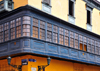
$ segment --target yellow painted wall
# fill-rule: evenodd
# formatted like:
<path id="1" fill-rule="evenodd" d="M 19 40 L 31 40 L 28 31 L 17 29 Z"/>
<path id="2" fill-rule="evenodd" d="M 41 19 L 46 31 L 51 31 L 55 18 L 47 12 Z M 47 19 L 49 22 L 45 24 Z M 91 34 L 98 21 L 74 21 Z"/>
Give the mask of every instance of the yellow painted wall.
<path id="1" fill-rule="evenodd" d="M 96 33 L 100 35 L 100 11 L 94 8 L 93 10 L 92 17 L 92 28 L 94 33 Z"/>
<path id="2" fill-rule="evenodd" d="M 68 21 L 68 0 L 51 0 L 51 6 L 52 6 L 51 10 L 51 14 L 64 20 Z"/>
<path id="3" fill-rule="evenodd" d="M 28 4 L 28 0 L 13 0 L 14 4 L 14 9 L 18 8 L 19 7 L 24 6 Z"/>
<path id="4" fill-rule="evenodd" d="M 42 0 L 28 0 L 28 5 L 30 5 L 41 10 L 42 10 Z"/>
<path id="5" fill-rule="evenodd" d="M 51 61 L 50 65 L 45 68 L 45 71 L 100 71 L 100 67 L 96 66 L 83 64 L 70 62 L 62 60 L 51 59 Z M 28 62 L 28 65 L 23 65 L 22 67 L 22 71 L 31 71 L 32 66 L 33 67 L 37 69 L 35 70 L 38 71 L 38 66 L 42 65 L 46 65 L 47 63 L 47 59 L 43 57 L 39 57 L 30 55 L 26 55 L 24 56 L 12 58 L 11 64 L 17 65 L 21 65 L 21 60 L 23 59 L 27 59 L 31 58 L 32 59 L 36 59 L 36 62 Z M 18 70 L 12 67 L 7 64 L 7 60 L 5 58 L 4 60 L 0 60 L 0 71 L 9 71 L 13 70 L 18 71 Z"/>
<path id="6" fill-rule="evenodd" d="M 51 0 L 51 7 L 52 5 L 51 10 L 51 14 L 64 20 L 68 20 L 68 0 Z M 42 0 L 36 0 L 38 1 L 34 0 L 28 0 L 28 5 L 30 5 L 41 10 L 42 10 Z"/>
<path id="7" fill-rule="evenodd" d="M 51 14 L 66 21 L 68 21 L 68 0 L 51 0 L 51 7 L 52 5 L 51 10 Z M 86 29 L 86 24 L 87 22 L 86 21 L 87 17 L 86 12 L 87 14 L 86 9 L 86 3 L 82 0 L 76 0 L 75 5 L 75 19 L 76 17 L 75 22 L 76 25 L 85 29 Z M 100 23 L 99 25 L 100 21 L 99 22 L 100 18 L 99 10 L 98 10 L 94 8 L 93 10 L 92 17 L 92 31 L 95 33 L 100 35 L 100 28 L 99 30 Z M 28 0 L 28 4 L 41 10 L 42 10 L 42 2 L 41 4 L 42 0 L 36 0 L 38 1 L 32 0 Z"/>
<path id="8" fill-rule="evenodd" d="M 75 19 L 76 17 L 75 22 L 76 25 L 85 29 L 86 29 L 86 16 L 87 18 L 86 14 L 86 12 L 87 14 L 85 5 L 86 3 L 82 0 L 76 0 L 75 7 Z"/>

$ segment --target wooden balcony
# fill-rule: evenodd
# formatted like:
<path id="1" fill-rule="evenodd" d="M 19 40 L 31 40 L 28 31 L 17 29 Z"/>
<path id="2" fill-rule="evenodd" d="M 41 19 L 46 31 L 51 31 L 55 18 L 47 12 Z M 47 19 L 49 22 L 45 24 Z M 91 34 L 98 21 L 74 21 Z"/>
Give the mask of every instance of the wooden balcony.
<path id="1" fill-rule="evenodd" d="M 42 11 L 38 10 L 37 9 L 27 5 L 28 6 L 24 6 L 10 12 L 3 16 L 0 16 L 0 57 L 5 56 L 6 56 L 19 53 L 24 53 L 37 54 L 41 55 L 50 56 L 63 59 L 76 61 L 90 64 L 99 65 L 100 65 L 100 35 L 98 35 L 94 33 L 81 28 L 75 25 L 71 24 L 70 23 L 53 16 Z M 82 49 L 79 47 L 83 46 L 83 48 Z M 47 36 L 49 35 L 50 37 Z M 34 34 L 35 32 L 35 36 Z M 57 35 L 54 35 L 55 34 Z"/>

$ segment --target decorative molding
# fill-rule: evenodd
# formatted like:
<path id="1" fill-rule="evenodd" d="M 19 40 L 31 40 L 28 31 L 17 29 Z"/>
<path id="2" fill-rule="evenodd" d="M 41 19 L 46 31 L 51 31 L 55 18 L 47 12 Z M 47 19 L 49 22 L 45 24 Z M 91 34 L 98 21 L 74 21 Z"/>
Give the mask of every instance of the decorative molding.
<path id="1" fill-rule="evenodd" d="M 12 49 L 16 49 L 20 47 L 20 41 L 19 40 L 17 41 L 12 41 L 10 44 L 10 48 Z"/>
<path id="2" fill-rule="evenodd" d="M 23 39 L 23 47 L 30 47 L 30 40 L 29 39 L 25 39 L 24 41 Z"/>
<path id="3" fill-rule="evenodd" d="M 88 24 L 87 25 L 87 29 L 88 31 L 92 31 L 92 25 Z"/>
<path id="4" fill-rule="evenodd" d="M 68 15 L 68 22 L 69 22 L 73 24 L 75 24 L 75 17 L 74 17 L 70 15 Z"/>
<path id="5" fill-rule="evenodd" d="M 65 47 L 60 47 L 60 54 L 65 55 L 69 55 L 69 49 Z"/>
<path id="6" fill-rule="evenodd" d="M 52 52 L 57 53 L 58 51 L 58 46 L 52 44 L 48 44 L 48 51 L 54 53 Z"/>
<path id="7" fill-rule="evenodd" d="M 0 53 L 5 52 L 3 51 L 7 51 L 8 47 L 8 44 L 4 44 L 0 45 Z"/>
<path id="8" fill-rule="evenodd" d="M 47 13 L 51 14 L 51 6 L 46 4 L 42 3 L 42 10 Z"/>
<path id="9" fill-rule="evenodd" d="M 87 5 L 91 7 L 91 8 L 95 8 L 99 10 L 100 10 L 100 4 L 93 0 L 82 0 L 84 1 L 88 4 Z"/>
<path id="10" fill-rule="evenodd" d="M 33 49 L 37 49 L 41 51 L 41 50 L 45 50 L 45 43 L 38 41 L 34 41 L 33 44 Z"/>

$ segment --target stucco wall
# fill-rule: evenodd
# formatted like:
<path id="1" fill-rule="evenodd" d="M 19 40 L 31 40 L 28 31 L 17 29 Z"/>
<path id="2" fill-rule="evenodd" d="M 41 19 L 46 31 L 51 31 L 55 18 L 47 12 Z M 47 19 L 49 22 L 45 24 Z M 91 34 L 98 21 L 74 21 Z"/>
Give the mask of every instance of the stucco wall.
<path id="1" fill-rule="evenodd" d="M 55 59 L 52 58 L 50 64 L 50 65 L 45 68 L 45 71 L 99 71 L 100 69 L 100 67 L 91 65 L 76 63 L 67 61 Z M 11 64 L 16 65 L 21 65 L 21 60 L 24 59 L 36 59 L 36 62 L 28 62 L 28 65 L 23 65 L 22 67 L 22 71 L 33 71 L 31 69 L 32 67 L 37 69 L 35 70 L 38 71 L 38 66 L 45 65 L 47 65 L 47 58 L 34 56 L 30 55 L 24 55 L 26 56 L 21 56 L 12 58 L 11 63 Z M 0 60 L 0 71 L 6 71 L 4 70 L 8 71 L 9 69 L 9 71 L 13 70 L 18 71 L 18 70 L 12 67 L 7 64 L 7 59 L 2 59 L 4 60 Z"/>

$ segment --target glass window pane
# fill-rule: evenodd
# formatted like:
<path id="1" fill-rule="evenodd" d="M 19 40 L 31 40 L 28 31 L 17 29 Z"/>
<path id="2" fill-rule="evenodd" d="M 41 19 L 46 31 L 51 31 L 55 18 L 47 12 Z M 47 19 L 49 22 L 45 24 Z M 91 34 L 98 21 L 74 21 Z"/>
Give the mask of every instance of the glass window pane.
<path id="1" fill-rule="evenodd" d="M 21 18 L 17 18 L 16 21 L 16 26 L 22 25 L 21 24 Z"/>
<path id="2" fill-rule="evenodd" d="M 3 32 L 0 32 L 0 43 L 3 42 Z"/>
<path id="3" fill-rule="evenodd" d="M 52 25 L 48 23 L 47 24 L 47 30 L 52 31 Z"/>
<path id="4" fill-rule="evenodd" d="M 4 33 L 5 41 L 9 40 L 9 30 L 6 30 Z"/>
<path id="5" fill-rule="evenodd" d="M 53 32 L 59 33 L 58 32 L 58 27 L 54 25 L 53 28 Z"/>
<path id="6" fill-rule="evenodd" d="M 21 36 L 21 26 L 17 26 L 16 29 L 16 34 L 17 36 L 16 35 L 17 38 Z"/>
<path id="7" fill-rule="evenodd" d="M 68 38 L 69 37 L 65 36 L 65 45 L 68 46 Z"/>
<path id="8" fill-rule="evenodd" d="M 81 35 L 79 35 L 79 40 L 82 41 L 83 41 L 83 36 Z"/>
<path id="9" fill-rule="evenodd" d="M 70 37 L 73 38 L 74 38 L 74 34 L 71 30 L 70 32 Z"/>
<path id="10" fill-rule="evenodd" d="M 62 34 L 62 36 L 64 31 L 62 30 L 64 29 L 59 27 L 59 34 Z"/>
<path id="11" fill-rule="evenodd" d="M 58 37 L 57 33 L 53 33 L 53 41 L 54 43 L 58 43 Z"/>
<path id="12" fill-rule="evenodd" d="M 40 21 L 40 28 L 45 29 L 45 22 L 44 21 Z"/>
<path id="13" fill-rule="evenodd" d="M 70 38 L 70 47 L 74 47 L 74 39 L 72 38 Z"/>
<path id="14" fill-rule="evenodd" d="M 15 26 L 15 20 L 11 20 L 13 21 L 10 21 L 10 28 L 16 27 Z"/>
<path id="15" fill-rule="evenodd" d="M 38 27 L 33 26 L 33 37 L 38 38 Z"/>
<path id="16" fill-rule="evenodd" d="M 67 30 L 65 30 L 65 36 L 69 36 L 69 31 Z"/>
<path id="17" fill-rule="evenodd" d="M 15 37 L 15 28 L 13 28 L 9 31 L 11 31 L 11 39 L 14 39 Z"/>
<path id="18" fill-rule="evenodd" d="M 52 41 L 52 32 L 51 31 L 47 31 L 47 41 Z"/>
<path id="19" fill-rule="evenodd" d="M 40 39 L 45 40 L 45 30 L 44 29 L 40 29 Z"/>
<path id="20" fill-rule="evenodd" d="M 33 25 L 38 27 L 38 19 L 34 18 L 33 19 Z"/>
<path id="21" fill-rule="evenodd" d="M 59 35 L 59 44 L 62 44 L 63 46 L 64 40 L 63 36 L 64 37 L 63 35 Z"/>
<path id="22" fill-rule="evenodd" d="M 78 49 L 78 40 L 75 40 L 75 48 Z"/>
<path id="23" fill-rule="evenodd" d="M 79 40 L 78 39 L 78 35 L 79 34 L 75 33 L 75 39 Z"/>
<path id="24" fill-rule="evenodd" d="M 88 44 L 88 52 L 91 52 L 91 46 L 92 45 Z"/>

